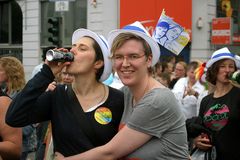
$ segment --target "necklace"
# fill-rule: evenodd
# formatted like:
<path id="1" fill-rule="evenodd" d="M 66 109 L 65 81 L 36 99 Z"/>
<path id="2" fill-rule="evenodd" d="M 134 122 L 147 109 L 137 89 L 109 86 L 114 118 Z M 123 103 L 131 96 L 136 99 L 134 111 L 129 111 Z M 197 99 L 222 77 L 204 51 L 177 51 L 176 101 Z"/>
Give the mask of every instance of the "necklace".
<path id="1" fill-rule="evenodd" d="M 103 96 L 99 102 L 96 104 L 99 104 L 105 100 L 106 94 L 106 87 L 103 85 L 102 84 L 104 92 Z"/>
<path id="2" fill-rule="evenodd" d="M 103 96 L 101 96 L 101 99 L 100 96 L 96 97 L 88 98 L 89 99 L 85 98 L 90 96 L 88 96 L 82 97 L 79 93 L 77 89 L 74 86 L 73 89 L 75 93 L 78 98 L 81 105 L 85 107 L 83 108 L 90 108 L 94 106 L 98 105 L 104 101 L 106 96 L 106 88 L 102 83 L 103 91 Z M 97 99 L 99 99 L 100 97 L 100 100 Z"/>

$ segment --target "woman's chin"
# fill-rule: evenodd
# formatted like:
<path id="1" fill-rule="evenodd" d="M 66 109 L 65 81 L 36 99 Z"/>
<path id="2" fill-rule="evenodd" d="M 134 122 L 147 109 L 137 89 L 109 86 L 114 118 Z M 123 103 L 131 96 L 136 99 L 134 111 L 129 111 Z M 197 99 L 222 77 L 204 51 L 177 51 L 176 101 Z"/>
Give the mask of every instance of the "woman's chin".
<path id="1" fill-rule="evenodd" d="M 129 87 L 133 85 L 134 84 L 133 81 L 132 81 L 128 79 L 129 80 L 122 80 L 122 82 L 125 86 L 129 86 Z"/>

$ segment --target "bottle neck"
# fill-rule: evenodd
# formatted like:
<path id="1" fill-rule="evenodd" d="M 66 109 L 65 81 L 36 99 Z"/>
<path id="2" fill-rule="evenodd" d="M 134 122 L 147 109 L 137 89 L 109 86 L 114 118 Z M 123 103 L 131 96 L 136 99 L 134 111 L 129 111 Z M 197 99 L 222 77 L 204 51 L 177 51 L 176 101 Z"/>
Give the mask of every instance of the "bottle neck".
<path id="1" fill-rule="evenodd" d="M 236 81 L 238 83 L 240 83 L 240 70 L 238 70 L 236 71 L 231 74 L 229 78 L 231 79 L 229 80 Z"/>

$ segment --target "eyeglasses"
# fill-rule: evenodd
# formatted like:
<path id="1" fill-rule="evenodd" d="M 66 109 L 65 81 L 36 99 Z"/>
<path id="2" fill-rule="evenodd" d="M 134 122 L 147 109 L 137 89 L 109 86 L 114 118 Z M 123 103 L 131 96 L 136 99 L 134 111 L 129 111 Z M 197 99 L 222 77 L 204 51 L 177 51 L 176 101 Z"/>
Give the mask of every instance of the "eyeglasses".
<path id="1" fill-rule="evenodd" d="M 115 63 L 121 63 L 125 60 L 124 59 L 128 60 L 128 62 L 134 62 L 141 58 L 141 57 L 145 56 L 145 54 L 141 55 L 135 54 L 130 54 L 125 56 L 123 55 L 114 55 L 112 58 Z"/>
<path id="2" fill-rule="evenodd" d="M 185 70 L 183 69 L 175 68 L 175 71 L 180 71 L 181 72 Z"/>

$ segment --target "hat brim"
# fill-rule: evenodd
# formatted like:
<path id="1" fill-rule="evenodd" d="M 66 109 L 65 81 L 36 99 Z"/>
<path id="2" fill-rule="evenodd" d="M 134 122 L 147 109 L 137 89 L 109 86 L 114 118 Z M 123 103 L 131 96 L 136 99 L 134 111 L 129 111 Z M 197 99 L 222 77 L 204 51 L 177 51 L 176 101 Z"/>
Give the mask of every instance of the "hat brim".
<path id="1" fill-rule="evenodd" d="M 149 45 L 151 49 L 152 53 L 152 61 L 151 66 L 153 66 L 159 61 L 160 55 L 160 49 L 158 45 L 153 39 L 152 37 L 148 36 L 145 34 L 141 32 L 132 30 L 119 29 L 111 31 L 108 35 L 108 42 L 111 49 L 111 47 L 113 42 L 116 37 L 121 33 L 133 33 L 139 36 L 145 40 Z"/>
<path id="2" fill-rule="evenodd" d="M 230 59 L 234 61 L 236 66 L 238 65 L 238 64 L 237 60 L 233 57 L 227 56 L 222 56 L 217 58 L 211 59 L 206 63 L 206 68 L 209 68 L 216 62 L 223 59 Z"/>
<path id="3" fill-rule="evenodd" d="M 80 28 L 82 29 L 78 29 L 73 33 L 72 38 L 72 44 L 75 44 L 79 39 L 83 37 L 88 36 L 94 39 L 99 45 L 102 51 L 104 60 L 104 69 L 102 74 L 99 80 L 102 82 L 106 80 L 110 75 L 112 71 L 112 63 L 110 59 L 109 60 L 110 52 L 110 51 L 106 40 L 101 36 L 87 29 Z"/>

